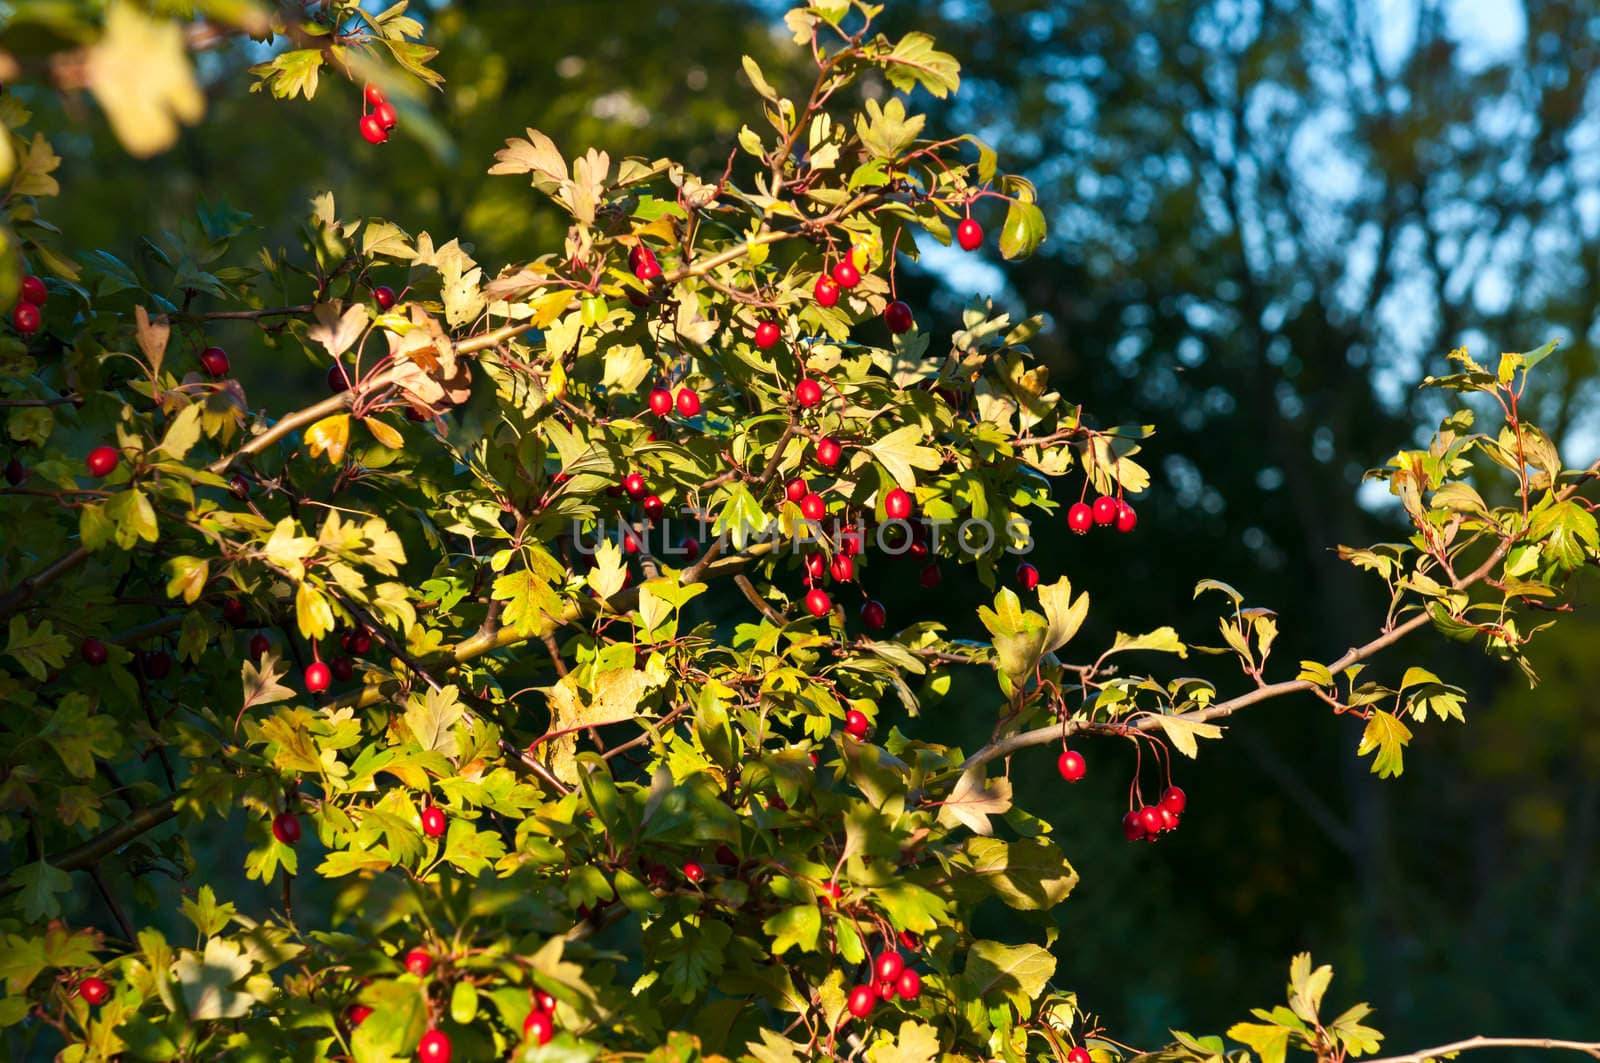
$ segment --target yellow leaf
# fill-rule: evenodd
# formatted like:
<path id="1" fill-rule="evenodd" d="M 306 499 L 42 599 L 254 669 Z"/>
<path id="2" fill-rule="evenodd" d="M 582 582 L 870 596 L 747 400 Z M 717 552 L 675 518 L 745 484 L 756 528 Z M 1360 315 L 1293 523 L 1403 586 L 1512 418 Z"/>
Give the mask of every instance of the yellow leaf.
<path id="1" fill-rule="evenodd" d="M 348 444 L 350 421 L 349 414 L 338 414 L 323 419 L 307 430 L 305 437 L 313 457 L 321 455 L 325 451 L 331 464 L 337 465 L 342 461 Z"/>
<path id="2" fill-rule="evenodd" d="M 302 582 L 298 588 L 296 596 L 296 615 L 297 623 L 302 635 L 309 640 L 318 640 L 333 630 L 334 621 L 333 614 L 327 598 L 308 583 Z"/>
<path id="3" fill-rule="evenodd" d="M 193 125 L 204 113 L 205 98 L 195 80 L 184 38 L 184 27 L 174 20 L 151 18 L 129 2 L 113 3 L 107 15 L 104 35 L 90 50 L 88 61 L 88 82 L 120 141 L 131 154 L 144 158 L 168 149 L 176 142 L 179 122 Z"/>
<path id="4" fill-rule="evenodd" d="M 385 422 L 375 417 L 367 417 L 362 419 L 364 425 L 379 443 L 390 449 L 402 449 L 404 445 L 404 439 L 397 429 Z"/>
<path id="5" fill-rule="evenodd" d="M 575 296 L 571 289 L 559 289 L 539 296 L 530 302 L 533 313 L 531 318 L 534 328 L 545 329 L 564 314 L 570 306 Z"/>

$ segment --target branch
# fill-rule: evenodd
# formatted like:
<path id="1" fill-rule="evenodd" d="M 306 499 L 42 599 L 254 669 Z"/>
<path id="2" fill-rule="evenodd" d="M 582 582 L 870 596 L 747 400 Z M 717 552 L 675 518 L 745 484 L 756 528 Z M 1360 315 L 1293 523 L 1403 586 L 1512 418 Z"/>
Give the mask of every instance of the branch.
<path id="1" fill-rule="evenodd" d="M 1525 1038 L 1476 1036 L 1467 1039 L 1408 1054 L 1385 1057 L 1369 1061 L 1369 1063 L 1425 1063 L 1445 1055 L 1484 1048 L 1530 1048 L 1578 1051 L 1600 1060 L 1600 1042 L 1584 1042 L 1543 1038 Z"/>

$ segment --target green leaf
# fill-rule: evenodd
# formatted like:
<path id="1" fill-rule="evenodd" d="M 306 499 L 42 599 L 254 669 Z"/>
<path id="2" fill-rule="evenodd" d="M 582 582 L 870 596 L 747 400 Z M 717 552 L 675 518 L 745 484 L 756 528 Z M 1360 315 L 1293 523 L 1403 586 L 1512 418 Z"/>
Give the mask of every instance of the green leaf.
<path id="1" fill-rule="evenodd" d="M 815 952 L 822 924 L 821 911 L 814 905 L 806 904 L 786 908 L 769 917 L 763 924 L 763 931 L 772 936 L 771 955 L 780 956 L 790 948 L 798 948 L 803 952 Z"/>
<path id="2" fill-rule="evenodd" d="M 177 981 L 188 1010 L 188 1018 L 199 1021 L 238 1017 L 247 1013 L 255 1000 L 245 993 L 236 991 L 232 987 L 250 973 L 253 965 L 242 953 L 238 945 L 224 938 L 212 937 L 206 943 L 203 956 L 190 950 L 185 950 L 173 966 L 172 974 Z"/>
<path id="3" fill-rule="evenodd" d="M 204 591 L 209 574 L 209 564 L 206 559 L 190 556 L 177 556 L 169 559 L 164 565 L 169 575 L 166 590 L 168 597 L 174 598 L 181 597 L 186 604 L 194 604 Z"/>
<path id="4" fill-rule="evenodd" d="M 355 1030 L 351 1043 L 356 1063 L 388 1063 L 392 1060 L 409 1057 L 426 1028 L 425 999 L 414 981 L 380 980 L 363 987 L 358 1001 L 374 1010 Z"/>
<path id="5" fill-rule="evenodd" d="M 1600 529 L 1595 516 L 1576 501 L 1570 499 L 1538 509 L 1534 514 L 1529 527 L 1529 535 L 1544 544 L 1544 558 L 1566 569 L 1575 569 L 1584 564 L 1585 560 L 1600 550 Z"/>
<path id="6" fill-rule="evenodd" d="M 1056 968 L 1056 961 L 1048 951 L 1034 944 L 1009 946 L 993 941 L 980 940 L 973 943 L 961 978 L 964 990 L 971 996 L 992 1005 L 1001 1001 L 1009 1002 L 1022 1017 L 1033 1014 L 1033 1000 L 1041 994 Z"/>
<path id="7" fill-rule="evenodd" d="M 1010 907 L 1019 910 L 1047 910 L 1064 901 L 1078 882 L 1078 876 L 1054 843 L 1041 839 L 1027 839 L 1008 843 L 995 838 L 977 837 L 969 840 L 964 847 L 971 863 L 969 872 L 955 874 L 959 882 L 969 878 L 997 896 Z"/>
<path id="8" fill-rule="evenodd" d="M 1382 778 L 1398 776 L 1403 770 L 1403 750 L 1412 738 L 1412 732 L 1398 717 L 1388 712 L 1376 711 L 1368 722 L 1357 750 L 1359 756 L 1377 752 L 1371 770 Z"/>
<path id="9" fill-rule="evenodd" d="M 132 549 L 140 540 L 153 543 L 160 537 L 155 510 L 145 493 L 136 487 L 113 495 L 103 506 L 103 514 L 114 524 L 116 545 L 123 550 Z"/>
<path id="10" fill-rule="evenodd" d="M 875 441 L 866 448 L 884 467 L 899 486 L 909 492 L 916 488 L 915 468 L 930 471 L 939 469 L 942 463 L 938 451 L 922 445 L 924 434 L 920 426 L 912 424 L 904 426 Z"/>
<path id="11" fill-rule="evenodd" d="M 868 1063 L 931 1063 L 940 1058 L 940 1039 L 934 1027 L 909 1019 L 903 1021 L 892 1043 L 881 1039 L 872 1045 L 867 1054 Z"/>
<path id="12" fill-rule="evenodd" d="M 1284 1063 L 1289 1040 L 1293 1032 L 1286 1027 L 1251 1023 L 1237 1023 L 1228 1030 L 1227 1036 L 1246 1045 L 1258 1052 L 1262 1063 Z"/>
<path id="13" fill-rule="evenodd" d="M 405 714 L 405 723 L 423 749 L 440 753 L 446 757 L 455 757 L 459 750 L 453 728 L 462 718 L 466 709 L 459 703 L 459 691 L 453 683 L 436 690 L 428 690 L 420 697 L 413 695 Z"/>
<path id="14" fill-rule="evenodd" d="M 949 795 L 939 806 L 939 823 L 947 827 L 965 826 L 976 834 L 991 835 L 993 831 L 989 816 L 1003 814 L 1010 809 L 1012 792 L 1010 781 L 1002 776 L 988 781 L 983 765 L 978 765 L 963 773 Z"/>
<path id="15" fill-rule="evenodd" d="M 1043 213 L 1035 204 L 1013 199 L 1004 220 L 999 245 L 1003 258 L 1010 260 L 1027 257 L 1035 252 L 1046 236 L 1047 228 Z"/>
<path id="16" fill-rule="evenodd" d="M 1113 645 L 1106 654 L 1136 651 L 1146 651 L 1175 653 L 1181 658 L 1187 658 L 1187 647 L 1179 638 L 1175 630 L 1169 626 L 1163 626 L 1148 633 L 1137 636 L 1130 636 L 1120 632 L 1116 633 Z"/>
<path id="17" fill-rule="evenodd" d="M 900 39 L 883 59 L 885 66 L 885 75 L 897 90 L 909 93 L 919 85 L 941 100 L 959 89 L 959 63 L 955 57 L 936 49 L 934 38 L 924 32 L 910 32 Z"/>
<path id="18" fill-rule="evenodd" d="M 318 87 L 319 73 L 323 60 L 323 51 L 319 48 L 305 48 L 284 52 L 270 61 L 252 67 L 250 72 L 259 78 L 277 99 L 291 99 L 301 95 L 308 100 L 313 98 Z"/>
<path id="19" fill-rule="evenodd" d="M 184 407 L 170 423 L 161 443 L 156 449 L 159 453 L 165 454 L 176 460 L 181 461 L 199 440 L 201 433 L 201 417 L 205 405 L 200 402 L 194 402 Z"/>
<path id="20" fill-rule="evenodd" d="M 41 860 L 22 867 L 10 876 L 10 885 L 17 890 L 17 900 L 24 918 L 32 922 L 41 922 L 57 918 L 61 912 L 57 897 L 70 891 L 72 884 L 70 874 Z"/>
<path id="21" fill-rule="evenodd" d="M 42 682 L 46 680 L 51 670 L 62 666 L 71 650 L 71 645 L 67 638 L 54 632 L 51 620 L 41 620 L 38 627 L 30 629 L 26 619 L 20 615 L 13 615 L 9 625 L 8 643 L 4 652 L 15 660 L 34 678 Z"/>
<path id="22" fill-rule="evenodd" d="M 1177 750 L 1192 759 L 1197 757 L 1197 738 L 1218 739 L 1222 737 L 1222 729 L 1216 725 L 1189 719 L 1183 716 L 1159 715 L 1156 718 L 1169 739 Z"/>
<path id="23" fill-rule="evenodd" d="M 1066 576 L 1052 584 L 1039 587 L 1038 595 L 1048 623 L 1043 646 L 1044 652 L 1053 652 L 1069 642 L 1080 628 L 1086 618 L 1089 606 L 1089 597 L 1086 592 L 1079 595 L 1076 601 L 1071 600 L 1071 584 Z"/>

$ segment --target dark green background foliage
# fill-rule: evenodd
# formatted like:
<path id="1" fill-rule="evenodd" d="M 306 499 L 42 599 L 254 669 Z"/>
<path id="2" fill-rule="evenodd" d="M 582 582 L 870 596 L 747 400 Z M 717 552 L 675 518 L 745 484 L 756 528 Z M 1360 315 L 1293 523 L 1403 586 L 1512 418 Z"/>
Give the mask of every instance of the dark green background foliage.
<path id="1" fill-rule="evenodd" d="M 1372 627 L 1384 605 L 1330 547 L 1397 536 L 1404 514 L 1353 504 L 1360 476 L 1439 412 L 1411 387 L 1459 343 L 1481 358 L 1563 336 L 1536 406 L 1552 437 L 1582 444 L 1594 385 L 1593 308 L 1600 272 L 1594 106 L 1600 27 L 1580 3 L 1505 4 L 1486 52 L 1484 27 L 1434 3 L 1027 3 L 895 0 L 886 14 L 891 32 L 923 26 L 963 60 L 963 92 L 934 120 L 990 138 L 1010 167 L 1036 179 L 1053 228 L 1039 255 L 994 274 L 948 252 L 901 276 L 925 329 L 946 332 L 970 290 L 1003 281 L 1005 299 L 1049 316 L 1038 340 L 1060 392 L 1121 423 L 1156 423 L 1138 536 L 1079 539 L 1042 527 L 1036 562 L 1049 580 L 1064 572 L 1097 603 L 1084 638 L 1214 616 L 1189 602 L 1196 578 L 1218 574 L 1283 617 L 1282 660 L 1329 659 Z M 1308 698 L 1279 702 L 1179 772 L 1191 802 L 1182 830 L 1159 846 L 1126 845 L 1116 830 L 1132 756 L 1119 742 L 1089 743 L 1090 777 L 1071 792 L 1059 838 L 1086 880 L 1060 912 L 1059 979 L 1134 1045 L 1163 1041 L 1167 1027 L 1218 1030 L 1238 1018 L 1240 1001 L 1277 999 L 1283 956 L 1306 948 L 1339 967 L 1344 995 L 1374 1001 L 1391 1046 L 1431 1043 L 1467 1032 L 1592 1035 L 1600 996 L 1590 967 L 1600 948 L 1600 728 L 1595 728 L 1596 628 L 1570 616 L 1533 654 L 1544 683 L 1531 693 L 1516 673 L 1426 638 L 1410 653 L 1473 690 L 1468 726 L 1420 731 L 1404 777 L 1380 782 L 1354 754 L 1360 724 L 1332 718 Z M 448 91 L 404 98 L 396 140 L 374 152 L 355 137 L 358 88 L 331 81 L 312 103 L 247 95 L 243 67 L 261 56 L 232 47 L 204 56 L 207 116 L 173 151 L 144 162 L 126 157 L 92 111 L 55 140 L 64 192 L 54 217 L 74 247 L 106 246 L 132 261 L 143 253 L 132 235 L 177 225 L 203 203 L 250 213 L 268 248 L 289 242 L 308 196 L 331 186 L 342 209 L 469 241 L 490 268 L 557 246 L 566 222 L 518 183 L 485 177 L 485 163 L 506 138 L 534 125 L 566 149 L 681 158 L 701 173 L 716 173 L 749 106 L 738 56 L 758 55 L 772 81 L 806 78 L 763 5 L 721 0 L 503 3 L 438 3 L 425 18 Z M 322 392 L 321 370 L 242 327 L 224 340 L 253 405 L 283 408 Z M 992 725 L 987 707 L 963 719 L 961 687 L 933 715 L 905 725 L 974 748 Z M 1037 751 L 1013 767 L 1019 794 L 1058 785 L 1049 756 Z M 940 589 L 951 615 L 969 615 L 990 595 L 974 582 Z M 914 608 L 914 567 L 878 587 L 892 612 Z M 201 865 L 234 871 L 237 853 L 199 851 Z M 1014 914 L 997 908 L 986 934 L 1005 939 Z M 987 675 L 970 679 L 976 705 L 993 697 Z"/>

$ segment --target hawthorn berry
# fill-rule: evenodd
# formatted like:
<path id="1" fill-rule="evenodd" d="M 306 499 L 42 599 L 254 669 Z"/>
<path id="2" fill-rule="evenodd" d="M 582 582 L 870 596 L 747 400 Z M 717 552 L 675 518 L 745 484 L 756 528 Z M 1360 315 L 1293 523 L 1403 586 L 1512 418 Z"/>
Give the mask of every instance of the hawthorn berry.
<path id="1" fill-rule="evenodd" d="M 84 1001 L 93 1006 L 98 1006 L 110 997 L 110 987 L 105 981 L 97 977 L 91 976 L 80 981 L 77 988 L 77 993 Z"/>
<path id="2" fill-rule="evenodd" d="M 934 589 L 942 582 L 942 573 L 938 562 L 931 562 L 921 569 L 919 576 L 919 583 L 925 589 Z"/>
<path id="3" fill-rule="evenodd" d="M 817 441 L 815 448 L 815 457 L 818 464 L 825 468 L 833 468 L 838 465 L 842 457 L 842 446 L 838 441 L 830 437 L 825 437 Z"/>
<path id="4" fill-rule="evenodd" d="M 1162 833 L 1176 829 L 1180 821 L 1180 816 L 1164 806 L 1158 806 Z"/>
<path id="5" fill-rule="evenodd" d="M 226 377 L 230 369 L 230 361 L 227 354 L 221 347 L 211 346 L 204 349 L 198 358 L 207 374 L 214 378 Z"/>
<path id="6" fill-rule="evenodd" d="M 1137 524 L 1137 515 L 1133 507 L 1124 501 L 1119 501 L 1115 521 L 1115 526 L 1117 531 L 1125 534 L 1133 531 Z"/>
<path id="7" fill-rule="evenodd" d="M 853 709 L 846 712 L 845 732 L 852 737 L 858 739 L 865 739 L 870 729 L 870 723 L 864 713 Z"/>
<path id="8" fill-rule="evenodd" d="M 1068 527 L 1073 533 L 1081 535 L 1088 533 L 1094 522 L 1091 507 L 1083 502 L 1079 502 L 1070 507 L 1067 516 Z"/>
<path id="9" fill-rule="evenodd" d="M 799 504 L 802 514 L 809 520 L 818 521 L 826 514 L 826 504 L 821 495 L 811 492 L 804 496 Z"/>
<path id="10" fill-rule="evenodd" d="M 660 276 L 662 271 L 654 252 L 643 244 L 638 244 L 629 251 L 629 266 L 637 279 L 648 281 Z"/>
<path id="11" fill-rule="evenodd" d="M 785 489 L 786 500 L 797 504 L 809 494 L 809 489 L 806 479 L 796 477 L 787 482 Z"/>
<path id="12" fill-rule="evenodd" d="M 327 385 L 331 393 L 338 394 L 350 389 L 351 380 L 341 364 L 336 363 L 330 367 L 327 376 Z"/>
<path id="13" fill-rule="evenodd" d="M 108 650 L 106 644 L 98 638 L 85 638 L 80 645 L 80 654 L 83 661 L 89 665 L 98 667 L 106 663 L 108 656 Z"/>
<path id="14" fill-rule="evenodd" d="M 430 805 L 421 812 L 421 826 L 423 831 L 427 836 L 435 838 L 441 837 L 445 834 L 447 826 L 447 817 L 443 810 L 435 805 Z"/>
<path id="15" fill-rule="evenodd" d="M 913 1001 L 917 999 L 921 990 L 921 982 L 920 975 L 914 970 L 907 968 L 901 972 L 896 981 L 896 988 L 899 996 L 904 1000 Z"/>
<path id="16" fill-rule="evenodd" d="M 1122 828 L 1125 838 L 1130 841 L 1137 841 L 1145 835 L 1142 819 L 1139 812 L 1129 810 L 1122 819 Z"/>
<path id="17" fill-rule="evenodd" d="M 980 224 L 969 217 L 962 220 L 957 226 L 956 235 L 957 242 L 962 249 L 969 252 L 975 250 L 982 244 L 984 233 Z"/>
<path id="18" fill-rule="evenodd" d="M 852 1015 L 858 1018 L 864 1018 L 870 1014 L 879 997 L 871 984 L 860 984 L 852 988 L 848 998 L 848 1008 Z"/>
<path id="19" fill-rule="evenodd" d="M 848 582 L 854 578 L 854 562 L 850 556 L 841 553 L 834 555 L 830 563 L 830 572 L 835 580 L 841 582 Z"/>
<path id="20" fill-rule="evenodd" d="M 687 560 L 692 563 L 700 557 L 701 549 L 699 541 L 691 537 L 685 537 L 678 546 Z"/>
<path id="21" fill-rule="evenodd" d="M 894 982 L 905 968 L 903 957 L 896 951 L 883 951 L 877 958 L 874 964 L 874 972 L 877 980 L 881 982 Z"/>
<path id="22" fill-rule="evenodd" d="M 543 1010 L 536 1008 L 531 1011 L 524 1021 L 523 1026 L 523 1033 L 525 1038 L 537 1045 L 543 1045 L 549 1042 L 554 1034 L 554 1025 L 551 1016 Z"/>
<path id="23" fill-rule="evenodd" d="M 29 471 L 20 460 L 13 458 L 5 465 L 4 474 L 7 483 L 14 487 L 19 486 L 28 479 Z"/>
<path id="24" fill-rule="evenodd" d="M 842 888 L 837 881 L 829 881 L 824 888 L 820 901 L 825 906 L 832 907 L 842 898 L 843 894 Z"/>
<path id="25" fill-rule="evenodd" d="M 1037 587 L 1040 581 L 1040 575 L 1036 567 L 1027 562 L 1021 562 L 1016 571 L 1016 578 L 1019 585 L 1025 590 L 1032 591 Z"/>
<path id="26" fill-rule="evenodd" d="M 331 670 L 328 665 L 320 661 L 314 661 L 304 671 L 304 682 L 307 690 L 312 693 L 318 693 L 328 689 L 332 678 Z"/>
<path id="27" fill-rule="evenodd" d="M 108 445 L 101 445 L 91 450 L 87 456 L 86 463 L 87 469 L 90 475 L 102 478 L 110 474 L 116 467 L 120 459 L 120 455 L 116 448 Z"/>
<path id="28" fill-rule="evenodd" d="M 1059 774 L 1066 782 L 1078 782 L 1086 775 L 1086 761 L 1082 754 L 1074 750 L 1064 750 L 1058 757 L 1057 765 Z"/>
<path id="29" fill-rule="evenodd" d="M 249 639 L 248 650 L 251 659 L 258 661 L 263 658 L 270 649 L 270 639 L 263 632 L 258 632 Z"/>
<path id="30" fill-rule="evenodd" d="M 373 1012 L 373 1008 L 363 1004 L 354 1004 L 347 1009 L 347 1014 L 351 1028 L 360 1026 Z"/>
<path id="31" fill-rule="evenodd" d="M 236 598 L 226 598 L 222 604 L 222 618 L 233 627 L 240 627 L 246 624 L 248 617 L 248 611 L 243 601 Z"/>
<path id="32" fill-rule="evenodd" d="M 908 930 L 901 930 L 898 935 L 898 940 L 901 947 L 906 950 L 915 952 L 921 949 L 921 941 L 918 935 Z"/>
<path id="33" fill-rule="evenodd" d="M 40 328 L 42 317 L 38 306 L 25 300 L 17 302 L 12 312 L 12 322 L 17 332 L 24 336 L 30 336 Z"/>
<path id="34" fill-rule="evenodd" d="M 673 394 L 665 388 L 658 388 L 651 390 L 648 399 L 648 405 L 652 412 L 658 416 L 667 416 L 673 410 Z"/>
<path id="35" fill-rule="evenodd" d="M 1092 516 L 1095 524 L 1102 526 L 1113 524 L 1117 518 L 1118 512 L 1118 501 L 1110 496 L 1101 496 L 1095 499 L 1092 508 Z"/>
<path id="36" fill-rule="evenodd" d="M 420 978 L 426 976 L 431 970 L 433 966 L 433 958 L 426 950 L 420 947 L 415 947 L 408 951 L 403 958 L 403 965 L 408 972 Z"/>
<path id="37" fill-rule="evenodd" d="M 643 476 L 638 473 L 630 473 L 625 475 L 622 481 L 623 490 L 631 499 L 638 500 L 643 498 L 647 492 L 647 485 Z"/>
<path id="38" fill-rule="evenodd" d="M 1067 1059 L 1068 1063 L 1093 1063 L 1091 1054 L 1084 1048 L 1079 1046 L 1073 1048 L 1068 1052 Z"/>
<path id="39" fill-rule="evenodd" d="M 647 877 L 652 886 L 658 889 L 666 889 L 670 882 L 670 873 L 664 865 L 654 864 L 647 870 Z"/>
<path id="40" fill-rule="evenodd" d="M 685 863 L 682 869 L 684 877 L 692 884 L 698 884 L 705 878 L 705 872 L 703 866 L 695 861 L 692 860 Z"/>
<path id="41" fill-rule="evenodd" d="M 367 84 L 364 89 L 364 99 L 369 106 L 377 106 L 387 101 L 386 95 L 380 87 L 372 84 Z"/>
<path id="42" fill-rule="evenodd" d="M 364 655 L 370 651 L 372 643 L 372 635 L 363 628 L 357 628 L 349 633 L 350 643 L 347 648 L 348 652 L 358 655 Z"/>
<path id="43" fill-rule="evenodd" d="M 386 311 L 392 308 L 397 302 L 397 295 L 391 287 L 385 285 L 381 285 L 372 289 L 372 294 L 374 301 L 380 309 Z"/>
<path id="44" fill-rule="evenodd" d="M 770 320 L 761 320 L 756 327 L 754 337 L 755 346 L 759 349 L 769 349 L 778 343 L 781 336 L 781 331 L 778 325 Z"/>
<path id="45" fill-rule="evenodd" d="M 397 114 L 392 104 L 385 100 L 375 106 L 372 114 L 386 132 L 393 129 L 397 123 Z"/>
<path id="46" fill-rule="evenodd" d="M 649 494 L 642 500 L 642 509 L 646 516 L 652 519 L 658 519 L 664 514 L 664 503 L 657 494 Z"/>
<path id="47" fill-rule="evenodd" d="M 140 657 L 141 667 L 148 678 L 156 680 L 164 679 L 170 672 L 173 659 L 163 649 L 143 652 Z"/>
<path id="48" fill-rule="evenodd" d="M 816 380 L 805 378 L 798 383 L 795 393 L 796 401 L 801 408 L 808 408 L 817 404 L 822 401 L 823 393 L 821 386 Z"/>
<path id="49" fill-rule="evenodd" d="M 1139 815 L 1141 825 L 1146 835 L 1153 835 L 1160 832 L 1162 825 L 1159 806 L 1146 806 L 1140 810 Z"/>
<path id="50" fill-rule="evenodd" d="M 329 668 L 333 678 L 341 682 L 348 682 L 354 675 L 353 662 L 350 657 L 342 655 L 329 660 Z"/>
<path id="51" fill-rule="evenodd" d="M 897 989 L 896 982 L 879 980 L 874 983 L 874 990 L 883 1001 L 890 1001 L 895 997 Z"/>
<path id="52" fill-rule="evenodd" d="M 285 811 L 275 815 L 272 821 L 271 827 L 274 838 L 285 845 L 295 845 L 300 839 L 302 835 L 302 829 L 298 816 L 293 813 Z"/>
<path id="53" fill-rule="evenodd" d="M 914 324 L 913 314 L 909 306 L 902 301 L 897 300 L 888 304 L 884 312 L 884 319 L 891 333 L 898 335 L 910 331 Z"/>
<path id="54" fill-rule="evenodd" d="M 1160 805 L 1174 813 L 1182 815 L 1186 808 L 1186 792 L 1179 787 L 1175 786 L 1168 786 L 1161 795 Z"/>
<path id="55" fill-rule="evenodd" d="M 835 264 L 831 271 L 831 279 L 840 289 L 852 289 L 859 283 L 861 278 L 860 273 L 856 266 L 847 257 Z"/>
<path id="56" fill-rule="evenodd" d="M 548 1015 L 554 1016 L 557 1002 L 555 997 L 550 993 L 542 989 L 534 991 L 534 999 L 537 1010 L 541 1011 Z"/>
<path id="57" fill-rule="evenodd" d="M 22 300 L 37 307 L 44 306 L 48 298 L 48 290 L 43 280 L 36 275 L 27 275 L 22 280 L 19 293 Z"/>
<path id="58" fill-rule="evenodd" d="M 388 131 L 376 114 L 370 113 L 362 116 L 359 122 L 359 130 L 361 135 L 369 144 L 376 145 L 384 144 L 390 136 Z"/>
<path id="59" fill-rule="evenodd" d="M 841 532 L 839 538 L 842 551 L 845 555 L 852 557 L 860 554 L 863 546 L 863 535 L 859 529 L 850 529 Z"/>
<path id="60" fill-rule="evenodd" d="M 450 1063 L 452 1052 L 451 1039 L 441 1030 L 428 1030 L 419 1041 L 416 1058 L 423 1063 Z"/>
<path id="61" fill-rule="evenodd" d="M 886 624 L 886 610 L 883 604 L 876 600 L 869 600 L 862 606 L 861 615 L 865 626 L 870 630 L 881 630 Z"/>
<path id="62" fill-rule="evenodd" d="M 812 553 L 804 556 L 804 566 L 810 580 L 817 581 L 823 580 L 826 570 L 826 560 L 824 555 L 820 553 Z"/>
<path id="63" fill-rule="evenodd" d="M 701 401 L 697 391 L 684 387 L 679 389 L 676 395 L 676 407 L 680 415 L 687 417 L 693 417 L 699 414 L 701 407 Z"/>
<path id="64" fill-rule="evenodd" d="M 912 501 L 910 495 L 903 489 L 896 487 L 887 493 L 884 499 L 884 505 L 885 513 L 888 518 L 902 520 L 908 518 L 912 511 Z"/>
<path id="65" fill-rule="evenodd" d="M 841 289 L 839 284 L 827 275 L 819 275 L 814 287 L 814 296 L 818 304 L 824 307 L 834 307 L 839 301 Z"/>
<path id="66" fill-rule="evenodd" d="M 815 617 L 820 618 L 826 616 L 831 611 L 832 605 L 829 595 L 820 588 L 812 588 L 805 596 L 805 607 Z"/>

